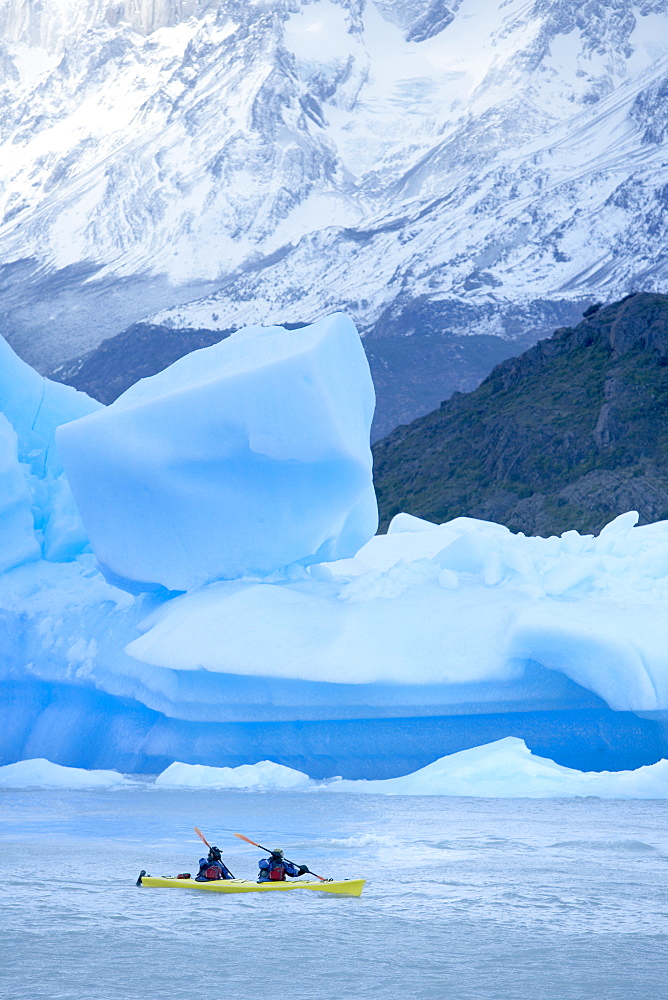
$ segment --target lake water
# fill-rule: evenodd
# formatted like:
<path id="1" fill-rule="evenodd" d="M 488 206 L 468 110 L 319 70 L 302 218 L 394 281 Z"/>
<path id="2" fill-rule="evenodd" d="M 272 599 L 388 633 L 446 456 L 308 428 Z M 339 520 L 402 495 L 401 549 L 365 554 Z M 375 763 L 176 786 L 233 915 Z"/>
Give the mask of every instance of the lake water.
<path id="1" fill-rule="evenodd" d="M 110 791 L 0 791 L 0 996 L 5 1000 L 333 1000 L 626 1000 L 663 1000 L 668 994 L 668 803 L 655 801 L 511 800 L 333 795 L 325 793 L 263 793 L 160 790 L 145 786 Z M 236 877 L 254 877 L 260 852 L 235 840 L 231 833 L 242 832 L 329 877 L 367 877 L 367 886 L 359 900 L 306 892 L 231 896 L 183 890 L 137 889 L 134 882 L 141 867 L 154 875 L 196 870 L 200 850 L 192 826 L 197 825 L 219 846 Z"/>

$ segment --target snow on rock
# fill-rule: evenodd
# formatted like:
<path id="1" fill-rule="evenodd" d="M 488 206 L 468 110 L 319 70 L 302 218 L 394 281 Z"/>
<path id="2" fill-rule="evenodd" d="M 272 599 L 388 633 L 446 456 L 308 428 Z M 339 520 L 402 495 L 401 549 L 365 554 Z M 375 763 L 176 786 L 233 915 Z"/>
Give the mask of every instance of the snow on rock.
<path id="1" fill-rule="evenodd" d="M 546 798 L 580 796 L 594 796 L 604 798 L 668 798 L 668 759 L 630 771 L 610 772 L 584 772 L 561 766 L 550 760 L 534 755 L 520 738 L 508 737 L 493 743 L 447 755 L 412 774 L 385 780 L 335 780 L 326 786 L 329 791 L 349 793 L 464 796 L 506 798 Z"/>
<path id="2" fill-rule="evenodd" d="M 350 319 L 335 315 L 294 332 L 278 328 L 250 327 L 215 345 L 182 358 L 166 370 L 131 387 L 111 405 L 61 429 L 57 438 L 70 482 L 96 554 L 108 577 L 133 590 L 186 591 L 217 579 L 266 575 L 293 563 L 308 564 L 352 555 L 376 532 L 377 512 L 372 482 L 369 435 L 374 403 L 373 385 L 360 339 Z"/>
<path id="3" fill-rule="evenodd" d="M 46 787 L 71 788 L 97 788 L 133 784 L 129 779 L 113 770 L 86 770 L 82 768 L 61 766 L 43 758 L 27 759 L 0 767 L 0 787 L 11 788 Z"/>
<path id="4" fill-rule="evenodd" d="M 2 0 L 0 14 L 5 82 L 0 103 L 0 227 L 4 261 L 13 262 L 6 299 L 44 297 L 43 321 L 17 324 L 13 334 L 39 363 L 46 353 L 55 365 L 159 308 L 177 325 L 225 329 L 250 323 L 316 319 L 334 304 L 352 310 L 365 328 L 404 310 L 415 317 L 430 303 L 441 328 L 515 335 L 518 310 L 526 329 L 534 329 L 567 299 L 615 298 L 615 290 L 665 288 L 664 223 L 665 156 L 661 131 L 668 17 L 667 0 L 588 0 L 584 16 L 575 1 L 467 0 L 458 3 L 272 0 L 249 4 L 231 0 L 61 0 L 49 3 Z M 71 281 L 79 293 L 64 320 L 49 303 Z M 130 277 L 169 277 L 147 294 Z M 93 323 L 86 291 L 105 304 Z M 186 302 L 216 288 L 215 296 Z"/>
<path id="5" fill-rule="evenodd" d="M 312 783 L 309 776 L 303 772 L 266 760 L 253 764 L 241 765 L 237 767 L 213 767 L 205 765 L 191 765 L 175 761 L 156 778 L 156 785 L 170 787 L 244 789 L 264 790 L 275 789 L 289 790 L 306 787 Z"/>

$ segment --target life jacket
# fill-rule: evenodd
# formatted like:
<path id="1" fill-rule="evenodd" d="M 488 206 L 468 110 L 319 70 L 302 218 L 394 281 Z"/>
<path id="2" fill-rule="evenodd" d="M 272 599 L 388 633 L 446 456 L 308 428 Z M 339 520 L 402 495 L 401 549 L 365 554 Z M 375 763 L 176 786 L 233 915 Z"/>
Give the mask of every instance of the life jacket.
<path id="1" fill-rule="evenodd" d="M 269 873 L 269 880 L 281 881 L 286 879 L 286 870 L 282 862 L 270 862 Z"/>
<path id="2" fill-rule="evenodd" d="M 220 868 L 216 865 L 212 865 L 205 870 L 204 874 L 207 880 L 219 880 L 223 878 L 222 873 Z"/>

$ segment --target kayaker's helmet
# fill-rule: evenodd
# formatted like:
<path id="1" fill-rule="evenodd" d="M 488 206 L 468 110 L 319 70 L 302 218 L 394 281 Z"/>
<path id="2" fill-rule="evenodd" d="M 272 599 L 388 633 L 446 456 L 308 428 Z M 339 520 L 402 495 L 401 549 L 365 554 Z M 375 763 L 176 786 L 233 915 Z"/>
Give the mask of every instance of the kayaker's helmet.
<path id="1" fill-rule="evenodd" d="M 220 860 L 221 856 L 221 852 L 219 848 L 215 846 L 211 846 L 209 853 L 210 857 L 216 860 Z"/>
<path id="2" fill-rule="evenodd" d="M 272 857 L 276 857 L 281 858 L 283 857 L 283 850 L 281 849 L 273 849 L 271 853 Z"/>

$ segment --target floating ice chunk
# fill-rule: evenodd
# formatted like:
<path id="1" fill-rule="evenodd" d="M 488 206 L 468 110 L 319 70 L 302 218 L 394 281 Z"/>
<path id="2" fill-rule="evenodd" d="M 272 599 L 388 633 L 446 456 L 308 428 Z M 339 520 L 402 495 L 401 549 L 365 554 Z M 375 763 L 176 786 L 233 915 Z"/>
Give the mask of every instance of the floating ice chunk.
<path id="1" fill-rule="evenodd" d="M 492 743 L 446 756 L 413 773 L 401 777 L 381 780 L 335 780 L 326 786 L 329 791 L 350 793 L 528 798 L 595 796 L 607 798 L 668 798 L 668 759 L 631 771 L 611 772 L 583 772 L 561 766 L 550 760 L 534 755 L 520 738 L 508 737 Z"/>
<path id="2" fill-rule="evenodd" d="M 668 798 L 668 759 L 631 771 L 609 772 L 584 772 L 562 766 L 532 753 L 521 738 L 508 737 L 495 742 L 445 756 L 413 773 L 397 778 L 374 780 L 354 780 L 336 779 L 318 784 L 305 773 L 268 761 L 231 768 L 173 763 L 156 780 L 156 785 L 166 787 L 264 789 L 317 789 L 336 793 L 463 796 L 505 798 L 544 798 L 586 796 L 610 798 Z"/>
<path id="3" fill-rule="evenodd" d="M 312 782 L 309 776 L 303 772 L 266 760 L 250 765 L 242 765 L 235 767 L 215 767 L 204 765 L 191 765 L 179 762 L 171 763 L 156 779 L 155 785 L 170 787 L 245 789 L 281 789 L 286 790 L 306 787 Z"/>
<path id="4" fill-rule="evenodd" d="M 78 788 L 111 787 L 109 786 L 133 784 L 131 780 L 113 770 L 86 770 L 81 768 L 58 765 L 43 758 L 36 758 L 0 766 L 0 787 L 13 788 L 43 787 Z"/>
<path id="5" fill-rule="evenodd" d="M 372 482 L 369 432 L 374 403 L 373 386 L 361 342 L 352 321 L 339 314 L 298 330 L 251 327 L 212 347 L 189 354 L 164 371 L 133 386 L 106 409 L 61 428 L 58 438 L 69 480 L 99 561 L 110 577 L 132 589 L 187 590 L 217 579 L 267 575 L 293 563 L 309 564 L 351 556 L 375 534 L 377 512 Z"/>

